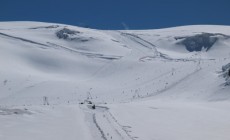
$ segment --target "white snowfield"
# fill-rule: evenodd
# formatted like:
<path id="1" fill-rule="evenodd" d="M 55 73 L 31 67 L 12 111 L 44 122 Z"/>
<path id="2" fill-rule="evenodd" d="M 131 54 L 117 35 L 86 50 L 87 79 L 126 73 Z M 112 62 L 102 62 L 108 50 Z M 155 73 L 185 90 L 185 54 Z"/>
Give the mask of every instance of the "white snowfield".
<path id="1" fill-rule="evenodd" d="M 202 25 L 186 26 L 153 30 L 122 30 L 118 31 L 90 29 L 60 24 L 36 22 L 0 22 L 0 140 L 132 140 L 230 140 L 230 86 L 225 84 L 226 80 L 223 76 L 222 67 L 230 62 L 230 26 Z M 94 110 L 92 104 L 96 105 Z"/>

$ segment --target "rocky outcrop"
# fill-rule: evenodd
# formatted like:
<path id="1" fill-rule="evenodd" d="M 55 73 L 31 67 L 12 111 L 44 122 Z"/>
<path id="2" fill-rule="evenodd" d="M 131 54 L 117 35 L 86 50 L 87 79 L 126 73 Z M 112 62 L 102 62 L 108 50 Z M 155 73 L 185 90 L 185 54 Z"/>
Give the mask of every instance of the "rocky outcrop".
<path id="1" fill-rule="evenodd" d="M 81 42 L 85 42 L 89 41 L 93 39 L 92 37 L 88 37 L 84 36 L 85 35 L 81 32 L 73 30 L 71 30 L 67 28 L 64 28 L 56 32 L 56 36 L 60 39 L 68 40 L 72 41 Z"/>
<path id="2" fill-rule="evenodd" d="M 230 62 L 229 64 L 222 66 L 223 77 L 224 77 L 226 81 L 225 85 L 230 85 Z"/>
<path id="3" fill-rule="evenodd" d="M 192 52 L 195 51 L 200 51 L 204 49 L 207 51 L 217 42 L 220 37 L 225 38 L 229 38 L 229 36 L 223 34 L 215 33 L 217 34 L 211 33 L 201 33 L 203 34 L 198 34 L 193 36 L 181 37 L 175 37 L 176 40 L 182 40 L 178 43 L 184 45 L 188 51 Z"/>
<path id="4" fill-rule="evenodd" d="M 56 31 L 56 36 L 60 39 L 71 39 L 73 35 L 75 35 L 81 32 L 77 31 L 74 31 L 67 28 L 64 28 L 62 29 L 57 32 Z"/>

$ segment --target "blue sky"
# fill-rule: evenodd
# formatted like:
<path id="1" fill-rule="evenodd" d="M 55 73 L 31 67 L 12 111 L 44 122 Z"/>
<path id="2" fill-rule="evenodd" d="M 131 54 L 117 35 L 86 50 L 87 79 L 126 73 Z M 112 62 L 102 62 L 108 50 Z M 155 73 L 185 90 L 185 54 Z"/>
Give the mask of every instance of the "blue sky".
<path id="1" fill-rule="evenodd" d="M 184 25 L 207 24 L 230 25 L 230 0 L 0 0 L 0 21 L 40 21 L 49 22 L 62 23 L 80 26 L 89 26 L 90 28 L 105 29 L 122 29 L 126 28 L 133 29 L 150 29 L 161 28 Z"/>

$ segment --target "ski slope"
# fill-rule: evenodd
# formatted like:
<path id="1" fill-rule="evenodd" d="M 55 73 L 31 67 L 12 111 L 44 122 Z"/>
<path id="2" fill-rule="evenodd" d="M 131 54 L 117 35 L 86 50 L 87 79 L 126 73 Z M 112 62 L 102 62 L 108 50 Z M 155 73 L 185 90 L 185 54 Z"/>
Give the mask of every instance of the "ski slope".
<path id="1" fill-rule="evenodd" d="M 90 29 L 67 25 L 53 23 L 31 22 L 0 22 L 0 29 L 0 123 L 0 139 L 9 140 L 45 139 L 94 140 L 107 140 L 111 139 L 120 140 L 166 140 L 170 139 L 175 140 L 201 140 L 205 139 L 214 140 L 229 140 L 230 124 L 229 102 L 230 96 L 230 87 L 224 83 L 229 79 L 223 76 L 222 67 L 230 62 L 230 26 L 198 25 L 151 30 L 118 30 L 120 31 Z M 96 106 L 96 110 L 91 109 L 88 103 L 78 104 L 90 99 Z"/>

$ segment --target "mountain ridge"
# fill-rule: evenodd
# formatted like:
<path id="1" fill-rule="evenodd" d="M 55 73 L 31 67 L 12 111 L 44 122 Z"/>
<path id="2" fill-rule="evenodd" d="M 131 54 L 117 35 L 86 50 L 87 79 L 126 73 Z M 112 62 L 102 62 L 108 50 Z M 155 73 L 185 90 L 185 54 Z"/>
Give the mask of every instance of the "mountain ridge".
<path id="1" fill-rule="evenodd" d="M 95 92 L 94 99 L 104 101 L 110 94 L 107 95 L 109 89 L 114 89 L 112 95 L 114 99 L 109 99 L 120 101 L 135 98 L 142 98 L 150 96 L 154 96 L 174 85 L 184 77 L 191 74 L 202 67 L 213 67 L 221 69 L 222 65 L 226 64 L 230 56 L 228 52 L 229 48 L 229 35 L 226 28 L 230 28 L 230 26 L 216 26 L 206 25 L 186 26 L 153 30 L 119 30 L 115 31 L 111 30 L 100 30 L 77 27 L 67 25 L 59 24 L 36 22 L 2 22 L 0 28 L 1 43 L 5 45 L 2 52 L 1 60 L 9 61 L 9 63 L 1 62 L 3 66 L 1 70 L 4 75 L 18 75 L 24 77 L 32 77 L 33 74 L 36 77 L 29 82 L 24 81 L 26 87 L 14 86 L 20 83 L 18 79 L 14 80 L 6 76 L 0 81 L 15 81 L 14 85 L 9 86 L 8 89 L 1 88 L 2 92 L 7 94 L 20 96 L 21 92 L 32 92 L 30 87 L 34 87 L 36 95 L 40 98 L 45 95 L 49 95 L 49 90 L 44 89 L 44 93 L 40 95 L 34 85 L 48 81 L 54 86 L 56 82 L 69 81 L 68 90 L 63 84 L 63 89 L 67 90 L 68 96 L 72 96 L 77 86 L 80 93 L 73 95 L 82 100 L 88 96 L 88 92 Z M 188 51 L 187 44 L 192 44 L 192 48 L 198 39 L 199 51 Z M 203 48 L 202 43 L 207 44 L 207 40 L 212 40 L 213 37 L 215 42 L 208 46 Z M 209 36 L 205 43 L 201 41 L 205 39 L 198 36 L 205 33 Z M 192 41 L 186 44 L 182 42 L 187 38 Z M 160 80 L 159 84 L 153 85 L 156 81 L 152 79 Z M 110 83 L 108 88 L 103 88 L 106 83 Z M 64 91 L 60 90 L 60 95 L 64 97 Z M 219 91 L 220 86 L 216 85 L 216 91 Z M 19 70 L 14 70 L 15 64 Z M 192 95 L 201 91 L 194 91 Z M 55 98 L 55 93 L 52 93 L 53 98 Z M 46 87 L 46 85 L 42 85 L 40 88 Z M 59 91 L 55 91 L 59 97 Z M 207 52 L 201 51 L 206 48 Z M 196 40 L 190 38 L 194 36 Z M 134 86 L 139 84 L 139 88 Z M 154 67 L 158 65 L 159 69 Z M 51 79 L 60 79 L 57 81 Z M 127 95 L 123 94 L 128 91 Z M 225 61 L 217 65 L 221 61 Z M 169 69 L 168 71 L 161 69 Z M 152 77 L 160 77 L 158 78 L 150 78 Z M 8 56 L 5 59 L 4 55 Z M 173 75 L 170 80 L 170 75 Z M 151 72 L 152 70 L 158 72 Z M 102 97 L 100 100 L 98 96 Z"/>

